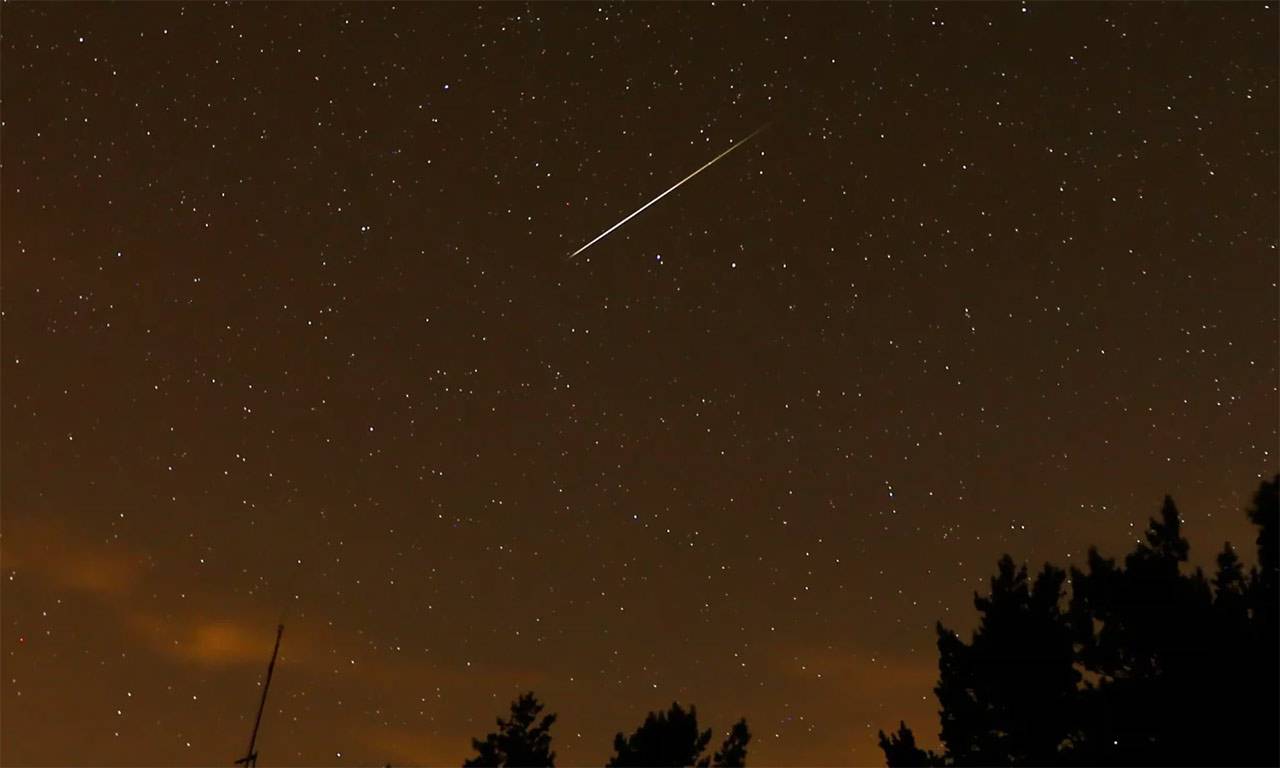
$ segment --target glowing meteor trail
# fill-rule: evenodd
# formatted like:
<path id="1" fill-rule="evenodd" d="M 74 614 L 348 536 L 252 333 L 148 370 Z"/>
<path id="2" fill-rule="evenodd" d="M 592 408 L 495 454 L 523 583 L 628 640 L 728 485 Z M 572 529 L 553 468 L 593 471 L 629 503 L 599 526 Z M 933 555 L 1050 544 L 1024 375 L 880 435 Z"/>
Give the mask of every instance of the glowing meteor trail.
<path id="1" fill-rule="evenodd" d="M 706 163 L 633 212 L 569 255 L 568 259 L 572 259 L 654 204 L 737 148 L 748 142 L 769 125 L 766 123 L 716 156 Z"/>

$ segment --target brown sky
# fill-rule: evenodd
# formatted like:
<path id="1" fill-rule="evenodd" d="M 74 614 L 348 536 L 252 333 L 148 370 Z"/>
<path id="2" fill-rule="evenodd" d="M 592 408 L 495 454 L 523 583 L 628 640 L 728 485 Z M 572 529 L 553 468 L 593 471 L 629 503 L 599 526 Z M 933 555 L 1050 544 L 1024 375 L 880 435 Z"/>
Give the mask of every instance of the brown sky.
<path id="1" fill-rule="evenodd" d="M 563 765 L 602 764 L 614 735 L 678 698 L 718 731 L 747 716 L 755 765 L 878 764 L 874 733 L 905 718 L 929 744 L 936 731 L 934 621 L 969 628 L 973 598 L 1004 551 L 1030 563 L 1079 561 L 1090 544 L 1123 555 L 1168 492 L 1182 507 L 1198 563 L 1230 539 L 1247 547 L 1253 538 L 1242 512 L 1260 477 L 1277 471 L 1277 24 L 1275 4 L 844 5 L 4 4 L 1 257 L 3 404 L 0 759 L 11 765 L 216 765 L 242 755 L 276 622 L 288 625 L 259 745 L 263 765 L 458 764 L 518 692 L 532 688 L 560 717 L 553 732 Z M 565 256 L 765 122 L 767 130 L 570 262 Z"/>

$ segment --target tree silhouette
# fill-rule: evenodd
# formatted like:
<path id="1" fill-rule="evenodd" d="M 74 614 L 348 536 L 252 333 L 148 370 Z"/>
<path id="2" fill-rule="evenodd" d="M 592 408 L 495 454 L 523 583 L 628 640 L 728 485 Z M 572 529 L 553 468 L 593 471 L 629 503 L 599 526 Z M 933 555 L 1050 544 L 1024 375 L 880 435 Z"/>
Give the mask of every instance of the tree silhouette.
<path id="1" fill-rule="evenodd" d="M 555 754 L 550 748 L 551 740 L 549 730 L 556 720 L 556 714 L 549 714 L 537 722 L 543 706 L 531 691 L 520 696 L 510 706 L 510 720 L 497 719 L 498 731 L 487 735 L 484 740 L 473 739 L 472 744 L 478 755 L 463 762 L 464 768 L 498 768 L 503 766 L 526 768 L 554 766 Z"/>
<path id="2" fill-rule="evenodd" d="M 1280 765 L 1275 723 L 1280 719 L 1277 618 L 1277 527 L 1280 523 L 1279 476 L 1261 486 L 1247 515 L 1258 528 L 1258 565 L 1246 576 L 1236 552 L 1228 543 L 1219 555 L 1212 581 L 1199 569 L 1183 572 L 1190 550 L 1176 505 L 1166 496 L 1158 518 L 1150 520 L 1145 538 L 1120 564 L 1090 549 L 1085 570 L 1071 568 L 1069 611 L 1063 611 L 1064 573 L 1048 564 L 1031 585 L 1025 567 L 1017 568 L 1009 556 L 1002 557 L 988 597 L 974 597 L 981 620 L 969 643 L 938 625 L 940 725 L 945 754 L 935 755 L 920 749 L 905 722 L 890 736 L 880 733 L 879 743 L 890 766 L 947 765 Z"/>
<path id="3" fill-rule="evenodd" d="M 913 732 L 901 720 L 899 730 L 895 733 L 887 736 L 882 730 L 878 733 L 879 745 L 886 757 L 886 763 L 889 768 L 925 768 L 944 765 L 942 758 L 931 751 L 925 751 L 917 746 Z"/>
<path id="4" fill-rule="evenodd" d="M 1275 736 L 1275 723 L 1280 721 L 1280 696 L 1276 695 L 1280 682 L 1280 655 L 1277 651 L 1280 640 L 1278 623 L 1280 567 L 1280 475 L 1261 485 L 1248 512 L 1249 519 L 1258 527 L 1256 568 L 1251 574 L 1246 590 L 1246 608 L 1248 616 L 1242 661 L 1248 669 L 1241 692 L 1244 703 L 1244 716 L 1239 727 L 1254 735 L 1251 752 L 1242 756 L 1244 762 L 1253 765 L 1280 765 L 1280 753 Z"/>
<path id="5" fill-rule="evenodd" d="M 1175 504 L 1166 496 L 1159 520 L 1150 520 L 1145 541 L 1126 557 L 1123 568 L 1090 550 L 1087 571 L 1072 570 L 1072 615 L 1083 665 L 1097 680 L 1081 692 L 1082 710 L 1089 715 L 1088 727 L 1076 746 L 1077 757 L 1095 762 L 1118 763 L 1206 764 L 1216 762 L 1213 746 L 1200 735 L 1202 728 L 1216 724 L 1221 704 L 1209 700 L 1215 690 L 1215 630 L 1212 589 L 1200 570 L 1186 576 L 1179 571 L 1189 552 Z"/>
<path id="6" fill-rule="evenodd" d="M 975 605 L 982 618 L 968 645 L 951 631 L 938 624 L 939 682 L 935 690 L 942 707 L 941 738 L 955 765 L 1045 764 L 1053 760 L 1061 743 L 1069 737 L 1075 688 L 1080 676 L 1073 666 L 1072 636 L 1059 608 L 1066 574 L 1048 564 L 1031 585 L 1025 566 L 1017 569 L 1009 556 L 1000 559 L 998 575 L 992 579 L 990 597 L 975 596 Z"/>
<path id="7" fill-rule="evenodd" d="M 1280 578 L 1280 532 L 1277 528 L 1280 524 L 1280 475 L 1263 484 L 1255 495 L 1253 506 L 1248 512 L 1249 520 L 1260 528 L 1256 541 L 1258 553 L 1258 574 L 1256 578 L 1257 588 L 1265 592 L 1260 598 L 1276 597 L 1277 583 Z M 1274 617 L 1277 606 L 1274 599 L 1269 600 L 1263 599 L 1258 607 L 1267 611 Z"/>
<path id="8" fill-rule="evenodd" d="M 631 736 L 626 738 L 619 732 L 615 737 L 614 744 L 615 754 L 606 765 L 612 768 L 680 768 L 686 766 L 705 768 L 711 761 L 702 755 L 713 734 L 710 729 L 699 732 L 695 706 L 686 711 L 675 701 L 668 712 L 650 712 L 643 723 Z"/>
<path id="9" fill-rule="evenodd" d="M 747 749 L 751 736 L 745 719 L 740 719 L 730 730 L 720 748 L 715 754 L 712 763 L 715 768 L 745 768 L 746 763 Z"/>

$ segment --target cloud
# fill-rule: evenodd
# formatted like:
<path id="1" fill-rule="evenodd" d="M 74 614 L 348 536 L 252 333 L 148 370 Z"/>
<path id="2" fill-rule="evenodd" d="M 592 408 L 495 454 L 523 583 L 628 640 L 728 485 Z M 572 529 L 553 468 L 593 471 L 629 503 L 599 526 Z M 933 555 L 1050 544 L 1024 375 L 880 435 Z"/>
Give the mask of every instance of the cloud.
<path id="1" fill-rule="evenodd" d="M 264 665 L 269 657 L 274 636 L 265 629 L 274 626 L 264 621 L 249 621 L 227 617 L 208 618 L 199 616 L 160 616 L 143 612 L 134 612 L 127 616 L 126 623 L 138 639 L 155 650 L 178 661 L 216 667 L 244 664 Z"/>
<path id="2" fill-rule="evenodd" d="M 223 666 L 248 663 L 264 664 L 270 653 L 274 622 L 265 618 L 208 617 L 189 612 L 160 615 L 136 608 L 135 601 L 148 574 L 146 558 L 113 541 L 96 540 L 55 518 L 7 520 L 0 554 L 5 570 L 24 578 L 45 583 L 55 589 L 84 594 L 113 609 L 125 630 L 141 643 L 177 660 L 209 666 Z"/>
<path id="3" fill-rule="evenodd" d="M 391 726 L 370 726 L 357 732 L 355 736 L 365 750 L 379 759 L 395 764 L 448 765 L 458 764 L 467 756 L 459 746 L 467 744 L 466 739 L 455 736 L 438 736 L 423 733 L 423 729 Z"/>
<path id="4" fill-rule="evenodd" d="M 115 545 L 95 541 L 57 521 L 44 519 L 11 521 L 7 523 L 0 555 L 6 570 L 23 575 L 30 574 L 59 588 L 106 598 L 120 598 L 133 591 L 145 576 L 144 558 Z"/>

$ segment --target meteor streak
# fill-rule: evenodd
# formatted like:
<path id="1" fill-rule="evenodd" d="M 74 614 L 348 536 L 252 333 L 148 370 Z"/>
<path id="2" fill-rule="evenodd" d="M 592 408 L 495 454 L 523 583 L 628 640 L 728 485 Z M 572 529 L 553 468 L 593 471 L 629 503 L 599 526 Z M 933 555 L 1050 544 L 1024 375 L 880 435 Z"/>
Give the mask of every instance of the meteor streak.
<path id="1" fill-rule="evenodd" d="M 737 148 L 748 142 L 769 125 L 766 123 L 716 156 L 706 163 L 645 204 L 606 230 L 571 254 L 567 259 L 571 260 L 639 214 Z"/>

